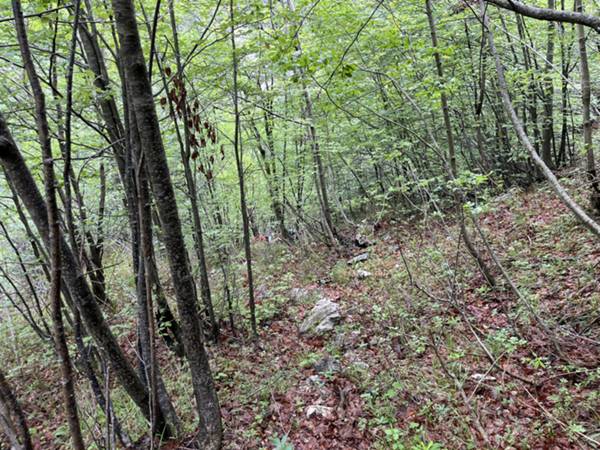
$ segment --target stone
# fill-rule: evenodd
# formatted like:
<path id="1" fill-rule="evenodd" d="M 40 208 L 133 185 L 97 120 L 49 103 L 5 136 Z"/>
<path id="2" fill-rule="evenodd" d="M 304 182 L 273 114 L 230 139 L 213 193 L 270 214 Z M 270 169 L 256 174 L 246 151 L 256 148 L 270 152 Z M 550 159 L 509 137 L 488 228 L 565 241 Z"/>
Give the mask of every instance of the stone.
<path id="1" fill-rule="evenodd" d="M 376 348 L 381 346 L 386 343 L 384 342 L 386 341 L 385 338 L 381 337 L 373 336 L 368 342 L 368 346 L 372 348 Z"/>
<path id="2" fill-rule="evenodd" d="M 325 356 L 325 357 L 316 362 L 313 366 L 314 370 L 318 373 L 333 373 L 341 371 L 341 366 L 339 362 L 334 358 L 330 356 Z"/>
<path id="3" fill-rule="evenodd" d="M 323 383 L 322 382 L 321 377 L 317 374 L 313 375 L 312 374 L 309 378 L 308 376 L 308 381 L 313 384 L 319 385 Z"/>
<path id="4" fill-rule="evenodd" d="M 362 269 L 358 269 L 360 270 L 357 270 L 357 275 L 359 279 L 364 279 L 368 278 L 372 276 L 372 273 L 368 271 Z"/>
<path id="5" fill-rule="evenodd" d="M 346 334 L 347 333 L 342 332 L 338 332 L 335 336 L 334 340 L 333 341 L 333 345 L 338 348 L 343 349 L 345 348 L 347 339 Z"/>
<path id="6" fill-rule="evenodd" d="M 306 417 L 311 418 L 317 416 L 327 419 L 332 419 L 334 415 L 334 410 L 333 408 L 321 405 L 309 405 L 306 410 Z"/>
<path id="7" fill-rule="evenodd" d="M 301 334 L 313 334 L 320 335 L 332 330 L 335 326 L 340 321 L 341 317 L 339 305 L 329 299 L 324 297 L 319 300 L 312 310 L 308 313 L 300 326 L 299 330 Z"/>
<path id="8" fill-rule="evenodd" d="M 354 257 L 347 261 L 348 265 L 353 265 L 360 262 L 366 261 L 369 257 L 369 253 L 367 252 L 365 252 Z"/>
<path id="9" fill-rule="evenodd" d="M 481 382 L 491 381 L 495 381 L 497 379 L 494 377 L 479 373 L 475 373 L 471 375 L 471 378 L 476 381 Z"/>

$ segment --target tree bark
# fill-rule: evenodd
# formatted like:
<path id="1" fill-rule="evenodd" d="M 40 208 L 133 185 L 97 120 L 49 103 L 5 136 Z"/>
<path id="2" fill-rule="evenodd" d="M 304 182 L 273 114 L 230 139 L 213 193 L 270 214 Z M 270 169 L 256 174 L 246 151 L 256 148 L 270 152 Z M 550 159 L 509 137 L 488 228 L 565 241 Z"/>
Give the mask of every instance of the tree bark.
<path id="1" fill-rule="evenodd" d="M 116 375 L 126 391 L 147 418 L 148 392 L 121 349 L 115 337 L 108 326 L 76 259 L 62 235 L 61 236 L 61 256 L 63 268 L 62 275 L 65 283 L 84 321 L 86 327 L 97 344 L 104 352 L 111 363 Z M 7 127 L 4 117 L 0 114 L 0 161 L 5 170 L 6 176 L 16 192 L 23 202 L 28 212 L 44 242 L 45 246 L 49 248 L 49 229 L 47 209 L 43 198 L 26 164 Z"/>
<path id="2" fill-rule="evenodd" d="M 120 53 L 126 88 L 130 103 L 133 108 L 154 197 L 163 229 L 163 235 L 178 306 L 186 356 L 189 363 L 199 417 L 199 443 L 203 448 L 214 449 L 221 448 L 222 430 L 219 405 L 206 351 L 204 347 L 204 340 L 200 323 L 194 284 L 189 264 L 174 192 L 154 103 L 153 95 L 146 68 L 132 0 L 112 0 L 120 45 Z"/>
<path id="3" fill-rule="evenodd" d="M 200 276 L 200 285 L 202 298 L 211 327 L 211 338 L 216 342 L 219 335 L 219 324 L 214 312 L 212 300 L 210 284 L 204 246 L 204 239 L 203 226 L 199 210 L 197 186 L 189 164 L 190 152 L 190 132 L 188 120 L 188 108 L 183 107 L 183 115 L 184 137 L 185 137 L 184 172 L 189 195 L 194 229 L 194 243 L 199 266 Z M 173 2 L 169 2 L 169 11 L 177 68 L 177 75 L 182 83 L 184 83 L 184 69 L 181 59 L 175 14 Z"/>
<path id="4" fill-rule="evenodd" d="M 554 89 L 552 77 L 554 54 L 554 41 L 556 33 L 555 29 L 556 25 L 554 22 L 548 22 L 546 58 L 544 71 L 543 90 L 544 99 L 543 103 L 544 107 L 544 115 L 542 127 L 542 158 L 549 168 L 553 168 L 555 164 L 553 157 L 554 129 L 553 112 L 553 107 Z M 555 6 L 555 0 L 548 0 L 548 9 L 554 10 Z"/>
<path id="5" fill-rule="evenodd" d="M 109 80 L 105 60 L 98 43 L 92 11 L 88 9 L 86 13 L 87 21 L 93 25 L 90 30 L 83 21 L 79 23 L 80 37 L 90 70 L 95 74 L 94 85 L 102 93 L 97 100 L 101 115 L 105 124 L 125 195 L 124 203 L 128 213 L 131 241 L 132 267 L 136 274 L 138 270 L 137 266 L 139 259 L 139 227 L 137 213 L 137 198 L 135 184 L 133 180 L 134 173 L 131 162 L 127 159 L 130 155 L 127 136 L 114 97 L 109 88 Z M 179 356 L 183 356 L 181 336 L 179 325 L 171 310 L 162 290 L 153 258 L 152 263 L 152 278 L 157 296 L 158 308 L 156 316 L 159 327 L 159 333 L 167 345 L 171 349 Z"/>
<path id="6" fill-rule="evenodd" d="M 600 33 L 600 17 L 574 12 L 541 8 L 525 4 L 515 0 L 484 0 L 487 2 L 495 5 L 501 8 L 513 11 L 525 16 L 542 20 L 558 22 L 562 22 L 585 25 Z"/>
<path id="7" fill-rule="evenodd" d="M 582 96 L 582 110 L 584 148 L 586 156 L 587 175 L 590 182 L 590 202 L 594 210 L 600 214 L 600 187 L 597 173 L 595 163 L 592 134 L 592 124 L 590 108 L 591 100 L 591 91 L 590 74 L 586 43 L 586 35 L 584 27 L 581 23 L 576 25 L 579 48 L 580 60 L 580 72 Z M 580 13 L 583 9 L 582 0 L 575 0 L 575 9 Z"/>
<path id="8" fill-rule="evenodd" d="M 312 155 L 315 168 L 315 185 L 323 222 L 323 227 L 330 246 L 336 246 L 338 242 L 338 234 L 334 225 L 331 210 L 325 177 L 325 171 L 321 156 L 321 151 L 316 127 L 314 122 L 313 105 L 312 101 L 305 78 L 305 72 L 300 68 L 296 70 L 299 75 L 301 81 L 302 93 L 305 103 L 304 115 L 309 120 L 308 131 L 308 135 L 310 142 Z M 296 10 L 294 0 L 286 0 L 288 8 L 293 12 Z M 297 40 L 296 49 L 302 55 L 302 47 L 298 38 Z"/>
<path id="9" fill-rule="evenodd" d="M 252 265 L 252 261 L 250 241 L 250 228 L 248 210 L 246 200 L 244 178 L 243 158 L 241 138 L 241 130 L 239 106 L 238 91 L 238 65 L 235 36 L 235 22 L 233 0 L 230 0 L 231 37 L 232 51 L 233 73 L 233 90 L 235 123 L 234 136 L 234 150 L 236 161 L 240 194 L 240 202 L 243 225 L 244 246 L 248 281 L 248 288 L 251 325 L 253 339 L 257 338 L 257 330 Z"/>
<path id="10" fill-rule="evenodd" d="M 138 256 L 137 275 L 138 329 L 138 337 L 141 350 L 141 361 L 142 377 L 146 382 L 150 395 L 150 401 L 149 410 L 151 418 L 151 429 L 153 435 L 156 431 L 156 419 L 160 410 L 172 428 L 178 432 L 181 427 L 180 422 L 167 391 L 155 355 L 155 340 L 156 330 L 154 318 L 153 295 L 152 291 L 153 279 L 153 249 L 151 207 L 151 202 L 146 169 L 140 143 L 136 122 L 132 116 L 129 129 L 130 139 L 130 149 L 132 153 L 132 163 L 134 167 L 138 214 L 140 251 Z M 133 116 L 133 110 L 129 107 L 129 113 Z"/>

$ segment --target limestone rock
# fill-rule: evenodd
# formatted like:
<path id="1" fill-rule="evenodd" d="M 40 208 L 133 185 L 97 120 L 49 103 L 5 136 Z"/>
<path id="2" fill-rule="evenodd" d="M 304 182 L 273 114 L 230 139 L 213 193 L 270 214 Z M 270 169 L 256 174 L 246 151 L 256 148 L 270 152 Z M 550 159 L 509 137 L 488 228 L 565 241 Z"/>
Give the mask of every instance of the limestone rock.
<path id="1" fill-rule="evenodd" d="M 369 253 L 367 252 L 363 253 L 362 253 L 354 257 L 347 261 L 348 265 L 353 265 L 360 262 L 366 261 L 369 257 Z"/>
<path id="2" fill-rule="evenodd" d="M 327 419 L 333 419 L 334 414 L 334 410 L 333 408 L 321 405 L 309 405 L 306 410 L 306 418 L 310 418 L 318 416 Z"/>
<path id="3" fill-rule="evenodd" d="M 359 279 L 364 279 L 368 278 L 372 276 L 372 273 L 368 271 L 361 269 L 360 269 L 356 272 Z"/>
<path id="4" fill-rule="evenodd" d="M 327 298 L 322 298 L 317 303 L 313 309 L 308 313 L 300 326 L 299 330 L 301 334 L 322 334 L 333 329 L 338 322 L 340 321 L 341 317 L 339 305 Z"/>

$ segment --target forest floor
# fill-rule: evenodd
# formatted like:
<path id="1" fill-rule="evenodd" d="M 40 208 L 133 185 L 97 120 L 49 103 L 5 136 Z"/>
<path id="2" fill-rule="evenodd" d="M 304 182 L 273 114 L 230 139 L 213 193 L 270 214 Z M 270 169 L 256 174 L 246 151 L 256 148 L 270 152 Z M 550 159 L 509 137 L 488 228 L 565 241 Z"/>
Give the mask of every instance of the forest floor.
<path id="1" fill-rule="evenodd" d="M 286 437 L 295 449 L 529 448 L 592 449 L 600 439 L 599 416 L 600 359 L 599 286 L 600 246 L 549 190 L 543 187 L 531 194 L 515 191 L 496 199 L 479 219 L 484 234 L 522 298 L 510 290 L 497 267 L 493 270 L 500 286 L 491 290 L 469 256 L 457 246 L 459 229 L 439 222 L 414 224 L 384 223 L 372 237 L 368 260 L 349 267 L 346 258 L 305 250 L 290 255 L 286 247 L 266 244 L 256 245 L 259 306 L 263 312 L 259 349 L 250 345 L 224 344 L 218 351 L 217 364 L 228 448 L 273 448 L 273 439 Z M 324 296 L 340 304 L 342 321 L 332 333 L 319 338 L 298 335 L 298 326 L 317 300 Z M 490 267 L 495 267 L 480 238 L 476 240 Z M 330 408 L 308 419 L 307 415 L 316 405 Z M 310 295 L 295 295 L 289 295 L 291 287 L 306 290 Z M 366 270 L 372 275 L 361 280 L 357 270 Z"/>
<path id="2" fill-rule="evenodd" d="M 385 222 L 368 237 L 373 245 L 343 256 L 315 247 L 291 248 L 281 243 L 254 242 L 259 338 L 257 345 L 224 327 L 220 343 L 209 347 L 225 425 L 225 447 L 229 449 L 461 449 L 466 448 L 515 449 L 583 449 L 600 447 L 600 288 L 600 246 L 544 185 L 529 194 L 515 190 L 491 201 L 486 212 L 479 214 L 478 223 L 503 267 L 519 292 L 519 297 L 509 287 L 473 226 L 469 228 L 498 281 L 498 287 L 490 288 L 460 243 L 458 226 L 440 221 Z M 20 365 L 11 373 L 42 449 L 59 447 L 51 443 L 65 439 L 67 431 L 61 423 L 55 363 L 41 369 L 39 359 L 20 350 Z M 193 437 L 193 400 L 186 371 L 166 349 L 160 349 L 166 383 L 187 426 L 189 440 Z M 341 319 L 335 329 L 321 336 L 300 335 L 298 328 L 317 300 L 325 296 L 340 305 Z M 122 343 L 135 352 L 131 310 L 117 313 L 113 326 L 123 330 Z M 117 413 L 130 429 L 136 409 L 122 407 Z M 82 406 L 85 421 L 94 424 L 95 409 Z M 364 261 L 350 266 L 347 259 L 365 252 L 370 256 Z M 164 449 L 185 448 L 184 441 L 165 443 Z M 47 429 L 49 416 L 55 418 L 56 428 Z M 31 345 L 31 355 L 39 354 L 39 346 Z M 116 390 L 113 399 L 117 405 L 121 394 Z"/>

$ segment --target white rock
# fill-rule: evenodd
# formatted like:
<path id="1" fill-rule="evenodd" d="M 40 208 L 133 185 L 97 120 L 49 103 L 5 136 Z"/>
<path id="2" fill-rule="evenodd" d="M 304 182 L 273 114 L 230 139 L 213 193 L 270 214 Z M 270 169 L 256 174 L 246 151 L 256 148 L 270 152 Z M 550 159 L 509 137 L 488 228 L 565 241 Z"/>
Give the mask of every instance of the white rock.
<path id="1" fill-rule="evenodd" d="M 357 275 L 359 279 L 365 279 L 372 276 L 372 273 L 368 271 L 362 269 L 358 269 L 360 270 L 357 270 Z"/>
<path id="2" fill-rule="evenodd" d="M 483 382 L 488 381 L 495 381 L 496 379 L 495 377 L 486 375 L 479 373 L 475 373 L 471 375 L 471 378 L 474 380 Z"/>
<path id="3" fill-rule="evenodd" d="M 321 384 L 322 382 L 321 377 L 317 374 L 316 374 L 308 377 L 308 381 L 311 383 L 316 384 Z"/>
<path id="4" fill-rule="evenodd" d="M 367 252 L 365 252 L 354 257 L 347 261 L 348 265 L 352 265 L 366 260 L 369 258 L 369 253 Z"/>
<path id="5" fill-rule="evenodd" d="M 326 298 L 322 298 L 307 315 L 301 325 L 299 330 L 301 334 L 313 333 L 316 334 L 322 334 L 333 329 L 338 322 L 340 321 L 341 317 L 339 305 Z"/>
<path id="6" fill-rule="evenodd" d="M 306 417 L 309 418 L 316 416 L 322 417 L 326 419 L 332 419 L 334 411 L 333 408 L 321 405 L 312 405 L 307 407 L 306 412 Z"/>

